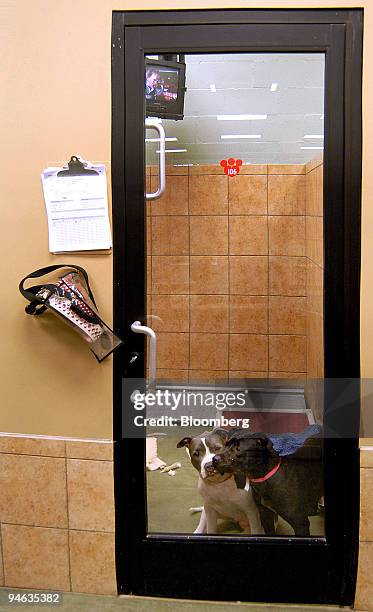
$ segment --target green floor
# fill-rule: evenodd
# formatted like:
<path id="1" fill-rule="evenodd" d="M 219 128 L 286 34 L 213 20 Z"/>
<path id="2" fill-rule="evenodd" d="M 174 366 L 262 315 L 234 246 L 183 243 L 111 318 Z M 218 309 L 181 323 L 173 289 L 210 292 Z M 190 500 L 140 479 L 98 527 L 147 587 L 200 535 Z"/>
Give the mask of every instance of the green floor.
<path id="1" fill-rule="evenodd" d="M 158 456 L 168 464 L 179 462 L 183 465 L 176 472 L 175 476 L 170 476 L 159 471 L 147 472 L 148 512 L 148 532 L 153 533 L 167 532 L 174 533 L 193 533 L 199 521 L 200 513 L 190 514 L 189 508 L 193 506 L 201 506 L 203 501 L 197 490 L 198 473 L 191 464 L 184 448 L 176 448 L 177 443 L 184 435 L 198 435 L 202 430 L 184 432 L 178 427 L 174 436 L 162 436 L 158 438 Z M 312 535 L 323 535 L 324 531 L 323 520 L 320 516 L 310 517 Z M 222 521 L 218 527 L 220 533 L 238 533 L 239 529 L 236 524 Z M 293 530 L 285 521 L 279 519 L 277 535 L 294 535 Z"/>
<path id="2" fill-rule="evenodd" d="M 25 610 L 39 612 L 55 612 L 59 610 L 63 612 L 113 612 L 117 611 L 128 612 L 176 612 L 222 612 L 322 612 L 337 612 L 342 608 L 331 606 L 308 606 L 280 605 L 254 604 L 223 602 L 203 602 L 180 600 L 127 596 L 117 597 L 65 593 L 62 605 L 54 606 L 36 606 L 30 605 L 17 607 Z M 0 612 L 8 612 L 14 606 L 0 605 Z M 3 597 L 11 589 L 1 588 L 0 592 Z M 33 591 L 28 589 L 28 593 Z"/>

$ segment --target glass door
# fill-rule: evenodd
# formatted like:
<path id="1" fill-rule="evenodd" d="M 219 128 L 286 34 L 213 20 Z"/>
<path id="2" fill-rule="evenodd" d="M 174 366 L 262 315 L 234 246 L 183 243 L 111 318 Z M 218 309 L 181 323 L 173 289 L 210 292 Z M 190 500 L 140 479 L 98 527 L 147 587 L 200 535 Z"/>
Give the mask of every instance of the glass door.
<path id="1" fill-rule="evenodd" d="M 251 496 L 265 488 L 259 483 L 237 493 L 238 507 L 228 510 L 237 488 L 232 472 L 220 473 L 211 461 L 231 435 L 265 435 L 271 448 L 263 453 L 263 465 L 254 467 L 261 478 L 282 461 L 306 478 L 318 479 L 307 515 L 304 484 L 285 503 L 284 512 L 293 525 L 279 515 L 276 530 L 269 524 L 267 536 L 324 535 L 323 483 L 321 459 L 323 410 L 317 390 L 322 382 L 324 367 L 323 324 L 323 179 L 325 54 L 319 53 L 273 53 L 209 54 L 184 55 L 179 63 L 158 55 L 146 57 L 145 107 L 148 121 L 162 126 L 165 133 L 165 184 L 163 193 L 154 198 L 160 184 L 161 137 L 147 127 L 145 172 L 147 181 L 147 323 L 156 333 L 156 371 L 150 377 L 159 400 L 147 408 L 146 417 L 155 424 L 147 426 L 147 512 L 149 533 L 190 533 L 221 534 L 266 535 Z M 183 118 L 175 119 L 166 104 L 176 104 L 171 96 L 183 96 Z M 213 519 L 203 527 L 205 510 L 189 513 L 189 507 L 203 507 L 205 500 Z M 317 446 L 319 452 L 304 458 L 310 444 Z M 213 487 L 217 501 L 209 505 L 208 498 Z M 248 464 L 247 482 L 253 468 Z"/>
<path id="2" fill-rule="evenodd" d="M 359 12 L 194 11 L 169 13 L 117 14 L 114 20 L 113 152 L 116 320 L 126 343 L 115 359 L 117 543 L 119 588 L 121 592 L 205 599 L 349 604 L 353 601 L 358 520 L 358 396 L 346 395 L 347 379 L 359 378 L 358 332 L 345 324 L 358 316 L 358 293 L 345 292 L 346 277 L 358 289 L 358 273 L 353 263 L 358 256 L 359 163 L 349 166 L 352 150 L 359 162 L 360 47 Z M 357 114 L 346 112 L 353 98 Z M 348 90 L 350 103 L 338 104 Z M 117 41 L 125 40 L 125 49 L 117 49 Z M 229 565 L 229 581 L 221 580 Z M 355 58 L 355 71 L 346 58 Z M 343 473 L 343 487 L 335 475 Z"/>

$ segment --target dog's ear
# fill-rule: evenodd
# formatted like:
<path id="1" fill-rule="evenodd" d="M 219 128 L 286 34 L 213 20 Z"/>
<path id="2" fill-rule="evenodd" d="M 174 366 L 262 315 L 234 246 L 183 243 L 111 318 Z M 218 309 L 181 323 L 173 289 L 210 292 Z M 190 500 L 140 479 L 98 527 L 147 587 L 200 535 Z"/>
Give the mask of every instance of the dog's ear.
<path id="1" fill-rule="evenodd" d="M 228 435 L 228 439 L 230 440 L 235 437 L 239 437 L 241 433 L 242 435 L 243 430 L 242 428 L 234 427 L 227 431 Z"/>
<path id="2" fill-rule="evenodd" d="M 233 448 L 238 445 L 239 441 L 234 437 L 230 437 L 228 434 L 228 439 L 226 442 L 226 446 L 232 448 Z"/>
<path id="3" fill-rule="evenodd" d="M 211 432 L 219 436 L 222 440 L 223 444 L 226 444 L 227 440 L 228 440 L 229 434 L 228 430 L 223 429 L 219 428 L 214 429 L 213 432 Z"/>
<path id="4" fill-rule="evenodd" d="M 266 447 L 268 452 L 272 454 L 273 453 L 275 452 L 273 446 L 273 444 L 270 438 L 267 438 L 267 440 Z"/>
<path id="5" fill-rule="evenodd" d="M 185 447 L 186 446 L 189 448 L 190 445 L 192 440 L 192 437 L 183 437 L 177 444 L 177 448 Z"/>
<path id="6" fill-rule="evenodd" d="M 246 477 L 244 473 L 240 472 L 234 474 L 234 478 L 236 485 L 238 489 L 244 489 L 246 485 Z"/>
<path id="7" fill-rule="evenodd" d="M 257 443 L 261 448 L 266 450 L 269 454 L 274 454 L 275 452 L 273 448 L 273 444 L 270 438 L 265 435 L 266 434 L 261 434 L 257 439 Z"/>

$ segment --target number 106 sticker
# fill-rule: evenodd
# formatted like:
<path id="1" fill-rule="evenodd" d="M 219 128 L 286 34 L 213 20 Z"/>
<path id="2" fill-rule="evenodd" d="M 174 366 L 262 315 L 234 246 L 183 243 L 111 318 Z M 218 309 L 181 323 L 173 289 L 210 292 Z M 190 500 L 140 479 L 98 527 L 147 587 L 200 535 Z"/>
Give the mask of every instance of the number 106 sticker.
<path id="1" fill-rule="evenodd" d="M 225 174 L 232 177 L 236 176 L 239 172 L 242 165 L 242 161 L 243 160 L 239 159 L 230 158 L 227 160 L 224 159 L 220 161 L 220 165 L 223 167 L 224 171 Z"/>

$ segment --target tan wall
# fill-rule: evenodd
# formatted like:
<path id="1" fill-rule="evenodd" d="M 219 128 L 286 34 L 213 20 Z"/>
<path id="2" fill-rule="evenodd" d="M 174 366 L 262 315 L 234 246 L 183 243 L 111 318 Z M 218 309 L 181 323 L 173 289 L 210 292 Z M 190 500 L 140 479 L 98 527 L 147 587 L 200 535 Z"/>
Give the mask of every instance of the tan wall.
<path id="1" fill-rule="evenodd" d="M 321 158 L 312 161 L 306 165 L 306 249 L 307 273 L 307 378 L 322 378 L 324 373 L 323 315 L 324 300 L 323 291 L 324 252 L 323 245 L 323 163 Z"/>
<path id="2" fill-rule="evenodd" d="M 78 263 L 86 267 L 92 277 L 92 287 L 103 316 L 110 320 L 112 308 L 112 256 L 54 256 L 48 253 L 47 228 L 40 178 L 41 171 L 51 162 L 67 160 L 73 154 L 80 154 L 91 160 L 108 162 L 110 158 L 110 3 L 63 2 L 58 5 L 39 0 L 32 5 L 21 1 L 1 3 L 3 15 L 1 44 L 3 64 L 0 89 L 4 109 L 2 113 L 1 196 L 2 221 L 0 225 L 3 266 L 1 280 L 2 315 L 1 370 L 3 374 L 0 431 L 108 438 L 112 436 L 112 358 L 99 365 L 79 337 L 58 321 L 34 319 L 24 314 L 24 301 L 17 289 L 19 279 L 36 268 L 59 262 Z"/>
<path id="3" fill-rule="evenodd" d="M 24 302 L 17 290 L 18 278 L 31 270 L 63 259 L 48 254 L 46 223 L 39 174 L 49 162 L 66 160 L 71 154 L 78 153 L 94 161 L 110 161 L 110 55 L 111 9 L 126 9 L 196 8 L 227 7 L 226 0 L 184 1 L 157 1 L 67 0 L 59 3 L 37 0 L 31 2 L 2 0 L 2 21 L 1 52 L 3 66 L 0 87 L 2 93 L 1 202 L 3 216 L 0 231 L 2 250 L 2 315 L 1 370 L 3 374 L 0 430 L 91 437 L 110 437 L 112 433 L 111 358 L 99 366 L 72 333 L 64 334 L 60 325 L 54 324 L 59 343 L 44 323 L 27 318 L 23 313 Z M 373 192 L 373 174 L 367 171 L 373 160 L 373 121 L 369 111 L 373 104 L 373 8 L 368 1 L 312 1 L 252 2 L 235 0 L 234 7 L 282 7 L 299 8 L 365 6 L 364 151 L 362 307 L 362 366 L 364 376 L 373 375 L 373 344 L 370 339 L 373 326 L 372 292 L 373 278 L 371 233 L 373 226 L 373 208 L 369 205 Z M 112 256 L 86 256 L 62 258 L 85 265 L 93 277 L 93 287 L 104 317 L 110 318 L 112 285 Z M 70 403 L 63 396 L 67 388 L 74 394 Z"/>
<path id="4" fill-rule="evenodd" d="M 321 156 L 306 164 L 306 252 L 307 280 L 306 284 L 307 304 L 306 326 L 307 330 L 307 382 L 305 390 L 308 405 L 312 410 L 317 421 L 322 422 L 324 410 L 323 403 L 323 386 L 322 379 L 324 375 L 324 350 L 323 327 L 324 322 L 323 309 L 324 304 L 323 287 L 323 271 L 324 267 L 323 240 L 323 160 Z"/>
<path id="5" fill-rule="evenodd" d="M 218 164 L 186 167 L 167 166 L 166 193 L 158 200 L 150 203 L 148 219 L 148 303 L 150 324 L 158 333 L 157 359 L 158 377 L 195 383 L 253 378 L 304 378 L 306 370 L 306 282 L 305 165 L 251 165 L 243 165 L 238 176 L 229 178 Z M 158 177 L 151 175 L 151 189 L 155 190 Z"/>
<path id="6" fill-rule="evenodd" d="M 354 608 L 358 610 L 373 610 L 373 584 L 372 580 L 373 558 L 373 517 L 372 513 L 373 503 L 373 446 L 362 446 L 360 453 L 360 508 L 359 557 L 357 583 Z"/>

